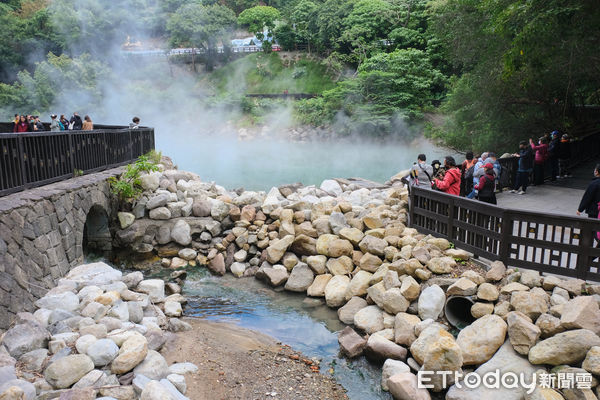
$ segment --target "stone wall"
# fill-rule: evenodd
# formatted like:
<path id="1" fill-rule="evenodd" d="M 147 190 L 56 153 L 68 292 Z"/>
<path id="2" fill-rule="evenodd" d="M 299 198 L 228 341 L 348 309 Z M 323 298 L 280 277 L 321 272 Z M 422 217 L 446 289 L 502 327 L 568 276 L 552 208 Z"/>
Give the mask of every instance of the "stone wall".
<path id="1" fill-rule="evenodd" d="M 122 169 L 118 168 L 57 183 L 13 194 L 0 198 L 0 329 L 7 329 L 17 312 L 34 310 L 33 302 L 39 298 L 73 267 L 83 262 L 83 246 L 84 228 L 88 214 L 92 208 L 106 212 L 109 220 L 115 215 L 116 205 L 111 200 L 107 178 L 119 174 Z"/>

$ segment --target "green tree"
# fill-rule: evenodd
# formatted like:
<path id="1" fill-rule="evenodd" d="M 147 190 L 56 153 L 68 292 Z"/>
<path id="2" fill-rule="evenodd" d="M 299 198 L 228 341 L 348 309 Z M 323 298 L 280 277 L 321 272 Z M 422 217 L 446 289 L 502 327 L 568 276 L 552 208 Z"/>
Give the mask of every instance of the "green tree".
<path id="1" fill-rule="evenodd" d="M 280 12 L 275 8 L 268 6 L 257 6 L 245 10 L 241 12 L 237 20 L 238 24 L 247 26 L 250 32 L 254 33 L 257 38 L 263 42 L 263 48 L 265 51 L 269 51 L 273 36 L 273 30 L 275 26 L 275 22 L 280 18 Z M 264 32 L 266 29 L 266 37 Z"/>
<path id="2" fill-rule="evenodd" d="M 51 111 L 53 106 L 60 105 L 63 109 L 72 110 L 90 110 L 97 109 L 102 100 L 103 95 L 101 82 L 107 79 L 109 74 L 108 68 L 99 62 L 93 61 L 89 55 L 83 55 L 77 58 L 70 58 L 64 54 L 60 56 L 49 53 L 46 61 L 37 63 L 33 74 L 27 71 L 19 72 L 17 81 L 11 85 L 4 84 L 0 85 L 0 108 L 8 109 L 15 108 L 39 113 Z"/>
<path id="3" fill-rule="evenodd" d="M 600 10 L 593 1 L 564 0 L 534 1 L 501 0 L 492 2 L 471 0 L 449 0 L 437 4 L 432 13 L 432 30 L 445 46 L 445 51 L 459 77 L 454 82 L 444 109 L 449 117 L 445 125 L 435 130 L 441 138 L 478 150 L 494 149 L 499 152 L 514 150 L 518 141 L 553 129 L 572 130 L 587 122 L 580 113 L 584 105 L 598 102 L 599 72 L 597 67 L 600 56 L 591 48 L 596 48 L 600 34 Z"/>

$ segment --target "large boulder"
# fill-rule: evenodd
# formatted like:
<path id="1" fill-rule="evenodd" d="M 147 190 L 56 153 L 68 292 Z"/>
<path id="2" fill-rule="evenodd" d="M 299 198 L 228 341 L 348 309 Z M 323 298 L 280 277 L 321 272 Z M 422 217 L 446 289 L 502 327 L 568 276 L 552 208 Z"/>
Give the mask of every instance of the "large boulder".
<path id="1" fill-rule="evenodd" d="M 507 330 L 507 325 L 502 318 L 496 315 L 485 315 L 475 321 L 460 332 L 456 340 L 462 351 L 464 365 L 476 365 L 481 364 L 489 360 L 504 342 Z"/>
<path id="2" fill-rule="evenodd" d="M 314 280 L 312 284 L 307 288 L 307 295 L 315 297 L 325 297 L 325 290 L 327 285 L 333 276 L 330 274 L 323 274 L 321 275 L 317 275 Z"/>
<path id="3" fill-rule="evenodd" d="M 285 253 L 294 241 L 294 236 L 288 235 L 281 239 L 271 242 L 270 246 L 266 250 L 267 257 L 267 261 L 272 264 L 275 264 L 280 261 L 283 257 Z"/>
<path id="4" fill-rule="evenodd" d="M 290 291 L 299 292 L 305 292 L 310 286 L 314 280 L 314 273 L 306 263 L 300 263 L 293 267 L 292 271 L 285 285 L 285 289 Z"/>
<path id="5" fill-rule="evenodd" d="M 325 296 L 326 302 L 329 307 L 340 307 L 345 303 L 346 295 L 350 282 L 350 278 L 344 275 L 337 275 L 330 279 L 325 289 Z"/>
<path id="6" fill-rule="evenodd" d="M 542 314 L 548 311 L 549 307 L 549 297 L 542 288 L 535 288 L 530 291 L 516 291 L 511 294 L 511 304 L 516 311 L 519 311 L 526 315 L 533 320 L 535 320 Z"/>
<path id="7" fill-rule="evenodd" d="M 387 359 L 392 359 L 405 361 L 407 356 L 407 349 L 387 339 L 379 334 L 373 334 L 369 336 L 365 350 L 366 356 L 370 359 L 381 363 Z"/>
<path id="8" fill-rule="evenodd" d="M 409 346 L 416 340 L 415 327 L 421 321 L 418 316 L 402 312 L 400 312 L 395 316 L 394 329 L 394 341 L 400 345 Z"/>
<path id="9" fill-rule="evenodd" d="M 531 319 L 519 312 L 509 312 L 507 316 L 508 330 L 509 340 L 516 352 L 523 355 L 527 355 L 530 349 L 537 341 L 541 335 L 541 331 L 539 327 L 532 323 Z"/>
<path id="10" fill-rule="evenodd" d="M 537 368 L 530 364 L 526 358 L 516 353 L 508 340 L 507 340 L 494 355 L 491 359 L 475 370 L 475 372 L 479 377 L 483 377 L 489 373 L 496 373 L 497 370 L 500 377 L 510 373 L 518 375 L 522 373 L 526 383 L 530 383 Z M 472 388 L 466 385 L 462 384 L 453 386 L 447 391 L 446 400 L 517 400 L 530 399 L 526 395 L 527 388 L 519 384 L 515 385 L 498 385 L 498 387 L 490 387 L 482 384 Z"/>
<path id="11" fill-rule="evenodd" d="M 99 339 L 90 345 L 87 349 L 86 354 L 91 358 L 93 362 L 96 367 L 102 367 L 108 365 L 117 355 L 119 351 L 119 347 L 112 340 L 108 339 Z"/>
<path id="12" fill-rule="evenodd" d="M 432 272 L 438 274 L 446 274 L 452 272 L 457 265 L 456 261 L 451 257 L 435 257 L 430 259 L 427 264 L 428 269 Z"/>
<path id="13" fill-rule="evenodd" d="M 419 316 L 422 320 L 429 319 L 437 320 L 444 308 L 446 297 L 444 291 L 437 285 L 431 285 L 422 291 L 418 301 L 418 312 Z"/>
<path id="14" fill-rule="evenodd" d="M 384 329 L 384 318 L 382 310 L 376 305 L 372 305 L 361 309 L 355 314 L 354 319 L 354 325 L 358 328 L 364 331 L 369 334 L 375 333 Z"/>
<path id="15" fill-rule="evenodd" d="M 96 262 L 92 263 L 84 264 L 71 269 L 65 278 L 72 281 L 77 282 L 80 286 L 103 285 L 112 283 L 121 280 L 122 276 L 122 272 L 111 267 L 103 262 Z"/>
<path id="16" fill-rule="evenodd" d="M 383 390 L 387 391 L 389 390 L 387 382 L 390 377 L 399 373 L 406 372 L 410 372 L 410 367 L 405 363 L 399 360 L 387 359 L 384 363 L 382 369 L 382 373 L 381 386 Z"/>
<path id="17" fill-rule="evenodd" d="M 7 331 L 2 339 L 2 342 L 12 357 L 18 358 L 27 353 L 34 350 L 46 347 L 50 336 L 49 332 L 41 326 L 35 323 L 29 321 L 22 324 L 16 325 Z"/>
<path id="18" fill-rule="evenodd" d="M 271 286 L 276 287 L 285 284 L 289 276 L 287 270 L 284 266 L 280 265 L 276 265 L 275 267 L 271 268 L 264 268 L 263 272 L 266 277 L 266 280 Z"/>
<path id="19" fill-rule="evenodd" d="M 149 280 L 144 280 L 139 283 L 136 290 L 142 293 L 148 294 L 150 301 L 154 303 L 159 303 L 164 301 L 165 295 L 165 282 L 161 279 L 147 279 Z"/>
<path id="20" fill-rule="evenodd" d="M 39 308 L 47 309 L 52 310 L 60 309 L 73 312 L 79 308 L 79 299 L 77 295 L 72 292 L 68 291 L 60 293 L 52 294 L 48 294 L 35 302 L 35 305 Z"/>
<path id="21" fill-rule="evenodd" d="M 346 297 L 350 298 L 354 296 L 363 296 L 367 294 L 367 290 L 372 276 L 372 274 L 366 271 L 360 270 L 355 274 L 350 283 Z"/>
<path id="22" fill-rule="evenodd" d="M 427 389 L 420 388 L 418 384 L 418 377 L 410 372 L 402 372 L 391 376 L 387 381 L 388 388 L 394 399 L 399 400 L 431 400 L 431 397 Z"/>
<path id="23" fill-rule="evenodd" d="M 461 348 L 451 335 L 442 334 L 427 347 L 425 353 L 421 370 L 434 372 L 443 371 L 459 371 L 463 362 L 463 358 Z M 454 383 L 454 378 L 451 374 L 447 380 L 442 376 L 434 373 L 431 377 L 431 381 L 433 391 L 437 392 L 447 388 Z"/>
<path id="24" fill-rule="evenodd" d="M 184 220 L 178 220 L 175 224 L 171 230 L 171 239 L 182 246 L 186 246 L 190 244 L 192 240 L 191 233 L 191 229 L 189 224 Z"/>
<path id="25" fill-rule="evenodd" d="M 400 312 L 404 312 L 409 308 L 410 302 L 401 294 L 401 290 L 398 288 L 391 288 L 386 291 L 383 295 L 383 307 L 385 311 L 389 313 L 394 315 Z"/>
<path id="26" fill-rule="evenodd" d="M 354 296 L 344 306 L 340 307 L 337 311 L 339 319 L 345 324 L 350 325 L 354 323 L 354 317 L 357 312 L 361 309 L 365 308 L 368 304 L 366 300 L 361 297 Z"/>
<path id="27" fill-rule="evenodd" d="M 566 331 L 539 342 L 530 349 L 528 357 L 531 364 L 543 364 L 558 365 L 567 364 L 572 365 L 581 362 L 585 357 L 588 351 L 594 346 L 600 346 L 600 337 L 590 330 L 581 329 Z"/>
<path id="28" fill-rule="evenodd" d="M 132 370 L 146 358 L 148 351 L 148 342 L 145 337 L 138 333 L 134 333 L 125 340 L 122 344 L 117 357 L 113 361 L 111 365 L 111 371 L 115 374 L 123 374 Z"/>
<path id="29" fill-rule="evenodd" d="M 388 245 L 387 241 L 370 235 L 366 235 L 361 241 L 359 245 L 360 250 L 364 253 L 370 253 L 379 256 L 384 256 L 384 250 Z"/>
<path id="30" fill-rule="evenodd" d="M 91 358 L 86 355 L 78 354 L 76 355 L 69 355 L 59 359 L 48 366 L 45 371 L 44 375 L 47 382 L 51 384 L 54 388 L 61 389 L 69 387 L 80 379 L 89 372 L 94 369 L 94 364 Z"/>
<path id="31" fill-rule="evenodd" d="M 575 329 L 579 328 L 591 330 L 600 336 L 600 310 L 598 304 L 598 300 L 591 296 L 578 296 L 566 303 L 564 310 L 561 316 L 561 325 L 567 329 Z"/>
<path id="32" fill-rule="evenodd" d="M 139 375 L 143 375 L 151 379 L 155 380 L 159 380 L 165 378 L 169 374 L 169 370 L 167 362 L 161 354 L 153 350 L 149 350 L 147 354 L 145 359 L 138 365 L 134 369 L 134 374 Z"/>
<path id="33" fill-rule="evenodd" d="M 354 331 L 351 327 L 347 326 L 338 334 L 338 342 L 342 353 L 349 358 L 353 358 L 361 355 L 366 345 L 367 341 Z"/>

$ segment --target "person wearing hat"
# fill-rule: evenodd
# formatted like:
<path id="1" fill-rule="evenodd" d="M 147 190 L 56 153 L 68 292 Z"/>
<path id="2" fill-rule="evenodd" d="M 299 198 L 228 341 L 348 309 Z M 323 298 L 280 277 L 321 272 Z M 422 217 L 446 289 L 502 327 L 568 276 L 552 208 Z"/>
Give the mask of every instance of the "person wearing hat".
<path id="1" fill-rule="evenodd" d="M 58 120 L 57 121 L 57 116 L 56 114 L 52 114 L 51 116 L 50 131 L 60 131 L 60 124 Z"/>
<path id="2" fill-rule="evenodd" d="M 555 130 L 555 131 L 551 132 L 551 139 L 549 143 L 548 150 L 548 158 L 550 163 L 551 169 L 551 181 L 556 181 L 557 178 L 559 178 L 559 160 L 560 148 L 561 144 L 559 132 Z"/>
<path id="3" fill-rule="evenodd" d="M 495 197 L 496 178 L 494 170 L 494 165 L 491 163 L 487 163 L 483 166 L 484 174 L 480 177 L 479 182 L 475 187 L 478 192 L 478 199 L 481 201 L 493 204 L 497 204 L 496 195 Z"/>

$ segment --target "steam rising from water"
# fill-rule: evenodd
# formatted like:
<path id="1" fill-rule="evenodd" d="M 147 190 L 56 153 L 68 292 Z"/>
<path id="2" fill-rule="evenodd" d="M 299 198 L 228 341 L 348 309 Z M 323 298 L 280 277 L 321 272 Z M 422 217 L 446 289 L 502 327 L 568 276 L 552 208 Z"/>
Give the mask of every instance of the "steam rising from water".
<path id="1" fill-rule="evenodd" d="M 420 153 L 427 153 L 429 161 L 441 157 L 445 151 L 435 147 L 423 139 L 414 139 L 414 134 L 407 126 L 399 126 L 394 138 L 384 142 L 369 140 L 357 135 L 353 138 L 299 143 L 287 140 L 285 132 L 292 125 L 291 102 L 273 110 L 257 138 L 246 141 L 238 140 L 238 130 L 233 121 L 240 117 L 241 111 L 235 107 L 207 105 L 207 99 L 212 92 L 211 87 L 181 67 L 170 65 L 163 59 L 145 58 L 136 62 L 122 60 L 118 53 L 123 35 L 113 34 L 106 36 L 114 41 L 102 48 L 109 49 L 107 54 L 99 54 L 92 41 L 90 50 L 102 60 L 109 62 L 112 72 L 109 77 L 98 83 L 102 95 L 96 107 L 76 110 L 82 115 L 89 114 L 96 123 L 127 125 L 133 116 L 141 117 L 142 125 L 155 127 L 156 149 L 173 158 L 180 168 L 198 173 L 205 180 L 214 181 L 229 188 L 244 187 L 248 189 L 268 190 L 271 186 L 300 181 L 305 184 L 319 184 L 324 179 L 334 177 L 361 177 L 383 182 L 400 170 L 408 168 Z M 71 114 L 68 104 L 88 105 L 92 103 L 90 93 L 69 93 L 65 96 L 58 96 L 57 101 L 48 112 Z M 241 93 L 244 89 L 243 74 L 236 70 L 226 84 L 230 91 Z M 116 3 L 108 0 L 73 0 L 76 8 L 91 9 L 93 4 L 105 4 L 113 12 Z M 78 28 L 84 33 L 91 22 L 89 13 L 81 12 Z M 151 37 L 150 32 L 131 32 L 138 38 Z M 79 54 L 82 50 L 80 45 L 73 44 L 70 54 Z M 123 10 L 126 14 L 135 15 L 136 10 Z M 124 1 L 122 8 L 132 2 Z"/>

